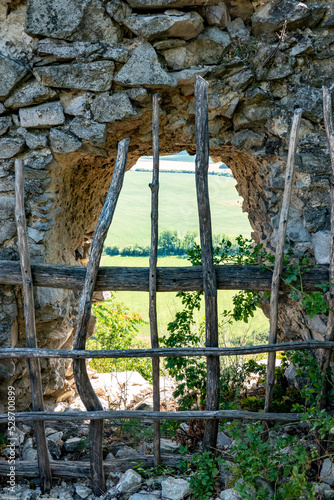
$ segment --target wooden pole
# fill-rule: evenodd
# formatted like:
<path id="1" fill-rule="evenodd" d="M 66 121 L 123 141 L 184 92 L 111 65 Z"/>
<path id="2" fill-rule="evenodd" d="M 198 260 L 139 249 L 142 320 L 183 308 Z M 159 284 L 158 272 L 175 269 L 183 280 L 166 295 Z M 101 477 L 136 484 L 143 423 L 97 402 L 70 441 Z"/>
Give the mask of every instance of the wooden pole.
<path id="1" fill-rule="evenodd" d="M 332 116 L 332 102 L 330 89 L 326 87 L 323 87 L 323 105 L 324 121 L 329 149 L 332 173 L 330 197 L 331 207 L 331 227 L 330 250 L 329 281 L 330 279 L 331 284 L 328 296 L 329 305 L 329 314 L 327 324 L 327 329 L 325 339 L 327 341 L 334 341 L 334 256 L 334 128 Z M 322 374 L 325 376 L 330 363 L 331 351 L 324 349 L 320 351 L 320 361 Z M 325 384 L 321 394 L 320 407 L 324 408 L 326 404 L 326 395 L 328 384 Z"/>
<path id="2" fill-rule="evenodd" d="M 22 276 L 24 307 L 25 328 L 27 348 L 37 348 L 37 340 L 35 320 L 35 314 L 33 290 L 33 284 L 30 263 L 24 200 L 24 185 L 23 160 L 15 160 L 15 214 L 18 238 L 18 246 L 20 257 L 20 263 Z M 48 448 L 46 439 L 44 422 L 34 421 L 33 423 L 35 431 L 38 459 L 38 465 L 42 492 L 52 489 L 52 479 L 49 458 Z M 27 360 L 29 368 L 33 411 L 44 411 L 43 392 L 40 363 L 38 359 L 32 358 Z"/>
<path id="3" fill-rule="evenodd" d="M 285 185 L 281 212 L 277 238 L 275 261 L 272 279 L 270 305 L 270 321 L 269 344 L 275 344 L 277 340 L 278 310 L 278 305 L 280 282 L 282 270 L 285 244 L 287 222 L 293 183 L 294 167 L 295 156 L 297 145 L 302 110 L 298 108 L 294 114 L 290 136 L 289 148 L 285 179 Z M 275 379 L 275 370 L 276 352 L 271 352 L 268 354 L 266 388 L 265 405 L 265 412 L 271 411 L 274 381 Z"/>
<path id="4" fill-rule="evenodd" d="M 261 266 L 249 265 L 214 265 L 217 282 L 217 288 L 223 290 L 238 290 L 271 291 L 272 271 L 264 270 Z M 95 291 L 149 291 L 149 268 L 123 267 L 99 267 Z M 86 275 L 87 267 L 81 266 L 55 265 L 51 264 L 32 264 L 33 285 L 41 287 L 61 288 L 71 290 L 82 290 Z M 157 267 L 157 292 L 203 291 L 203 279 L 202 266 L 195 266 L 191 267 Z M 303 287 L 305 291 L 317 291 L 316 285 L 322 281 L 326 282 L 329 280 L 328 265 L 317 265 L 311 267 L 308 272 L 303 274 Z M 0 284 L 13 285 L 22 285 L 22 279 L 19 262 L 11 261 L 0 261 Z M 292 289 L 281 280 L 280 285 L 280 291 L 288 292 Z M 303 272 L 303 265 L 300 270 Z"/>
<path id="5" fill-rule="evenodd" d="M 272 352 L 314 349 L 334 349 L 334 341 L 300 341 L 298 342 L 291 342 L 241 347 L 220 347 L 216 348 L 198 347 L 143 349 L 113 350 L 83 350 L 47 349 L 43 348 L 39 349 L 19 348 L 0 348 L 0 359 L 38 358 L 91 359 L 116 359 L 162 357 L 175 357 L 186 356 L 191 357 L 214 356 L 225 356 L 252 355 L 261 353 Z"/>
<path id="6" fill-rule="evenodd" d="M 157 262 L 158 240 L 158 204 L 159 182 L 159 95 L 154 93 L 153 100 L 152 135 L 153 135 L 153 170 L 152 183 L 149 185 L 151 190 L 151 245 L 150 256 L 149 279 L 149 311 L 150 325 L 151 347 L 155 349 L 159 347 L 156 298 L 157 290 Z M 152 360 L 153 394 L 153 411 L 160 411 L 160 379 L 159 358 L 155 356 Z M 160 437 L 160 421 L 154 422 L 153 450 L 154 458 L 154 464 L 157 465 L 161 463 Z"/>
<path id="7" fill-rule="evenodd" d="M 209 147 L 208 112 L 208 83 L 201 77 L 197 75 L 195 87 L 196 144 L 196 184 L 200 234 L 202 256 L 203 284 L 205 300 L 206 334 L 206 347 L 218 347 L 218 326 L 217 303 L 217 289 L 216 276 L 213 261 L 212 232 L 208 185 Z M 219 410 L 220 361 L 218 357 L 207 356 L 207 378 L 206 387 L 207 393 L 206 410 Z M 207 421 L 203 441 L 203 450 L 212 450 L 216 448 L 218 429 L 218 421 Z"/>
<path id="8" fill-rule="evenodd" d="M 82 292 L 79 304 L 78 317 L 74 341 L 73 349 L 80 350 L 84 350 L 86 345 L 87 329 L 91 314 L 91 305 L 97 277 L 100 260 L 103 248 L 103 244 L 110 226 L 116 206 L 119 194 L 122 187 L 126 164 L 129 144 L 129 139 L 124 139 L 118 145 L 117 157 L 112 179 L 108 194 L 97 225 L 92 244 L 90 257 L 87 269 L 84 286 Z M 90 452 L 91 477 L 94 494 L 100 496 L 105 490 L 105 483 L 103 465 L 102 438 L 103 436 L 103 419 L 90 422 L 89 446 Z M 87 410 L 94 411 L 102 411 L 102 406 L 90 382 L 87 372 L 85 359 L 74 359 L 73 364 L 74 377 L 79 394 Z"/>

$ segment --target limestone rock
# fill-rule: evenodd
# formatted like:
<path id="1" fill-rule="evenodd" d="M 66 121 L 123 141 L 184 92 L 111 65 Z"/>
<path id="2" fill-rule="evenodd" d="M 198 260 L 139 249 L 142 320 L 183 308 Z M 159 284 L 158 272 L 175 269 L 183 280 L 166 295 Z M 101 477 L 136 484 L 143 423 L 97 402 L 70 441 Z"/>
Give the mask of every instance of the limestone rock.
<path id="1" fill-rule="evenodd" d="M 208 68 L 204 67 L 205 68 L 197 69 L 187 69 L 172 73 L 173 76 L 177 79 L 178 85 L 178 86 L 191 85 L 195 84 L 197 75 L 204 77 L 208 72 Z"/>
<path id="2" fill-rule="evenodd" d="M 291 56 L 312 55 L 314 54 L 314 48 L 313 44 L 311 40 L 308 36 L 306 36 L 298 43 L 292 48 L 291 53 L 290 51 Z"/>
<path id="3" fill-rule="evenodd" d="M 84 15 L 88 0 L 49 0 L 46 2 L 43 0 L 28 0 L 25 31 L 29 34 L 36 35 L 51 36 L 49 37 L 68 39 L 78 27 Z"/>
<path id="4" fill-rule="evenodd" d="M 135 102 L 139 104 L 144 104 L 148 102 L 150 98 L 149 94 L 145 88 L 131 88 L 133 89 L 128 89 L 124 92 L 130 99 L 130 100 Z"/>
<path id="5" fill-rule="evenodd" d="M 0 54 L 0 99 L 6 98 L 17 84 L 22 80 L 27 73 L 27 68 L 21 64 Z"/>
<path id="6" fill-rule="evenodd" d="M 34 149 L 43 148 L 47 147 L 48 137 L 46 133 L 36 132 L 29 132 L 27 131 L 24 137 L 27 145 L 30 149 Z"/>
<path id="7" fill-rule="evenodd" d="M 35 50 L 38 55 L 45 56 L 53 56 L 55 61 L 60 61 L 74 59 L 77 57 L 87 57 L 99 50 L 100 46 L 98 45 L 100 44 L 83 41 L 79 41 L 71 43 L 62 40 L 52 39 L 42 39 L 36 46 Z"/>
<path id="8" fill-rule="evenodd" d="M 330 260 L 330 231 L 319 231 L 312 235 L 312 245 L 314 252 L 315 258 L 318 264 L 329 264 Z"/>
<path id="9" fill-rule="evenodd" d="M 252 18 L 252 29 L 255 36 L 261 36 L 268 39 L 268 35 L 272 34 L 275 40 L 275 33 L 281 29 L 286 19 L 288 22 L 287 27 L 289 31 L 299 28 L 311 27 L 321 20 L 324 15 L 325 15 L 327 8 L 321 5 L 307 5 L 303 2 L 298 2 L 294 0 L 279 0 L 275 2 L 269 2 L 261 9 L 255 12 Z"/>
<path id="10" fill-rule="evenodd" d="M 43 128 L 55 126 L 63 124 L 65 120 L 65 118 L 61 104 L 59 101 L 44 104 L 31 108 L 22 108 L 19 110 L 20 122 L 21 126 L 27 128 Z"/>
<path id="11" fill-rule="evenodd" d="M 116 487 L 117 492 L 122 494 L 127 493 L 134 490 L 136 488 L 142 483 L 142 478 L 138 473 L 131 469 L 129 469 L 124 473 Z"/>
<path id="12" fill-rule="evenodd" d="M 116 120 L 124 119 L 137 114 L 133 108 L 130 101 L 129 97 L 124 93 L 119 93 L 112 95 L 102 95 L 96 98 L 93 103 L 91 107 L 93 113 L 94 119 L 98 122 L 112 122 Z"/>
<path id="13" fill-rule="evenodd" d="M 289 99 L 289 103 L 295 107 L 299 107 L 303 109 L 303 113 L 302 116 L 316 123 L 320 123 L 323 119 L 322 100 L 322 93 L 321 89 L 314 88 L 307 85 L 299 85 L 295 92 L 291 94 Z"/>
<path id="14" fill-rule="evenodd" d="M 22 150 L 24 146 L 25 142 L 22 138 L 5 137 L 0 139 L 0 159 L 6 159 L 14 157 L 17 154 L 22 151 Z"/>
<path id="15" fill-rule="evenodd" d="M 250 33 L 248 29 L 246 27 L 243 20 L 241 18 L 237 18 L 232 21 L 227 27 L 227 29 L 232 39 L 232 40 L 237 41 L 239 40 L 245 43 L 249 41 L 250 37 Z"/>
<path id="16" fill-rule="evenodd" d="M 102 55 L 103 59 L 109 59 L 114 60 L 118 62 L 127 62 L 130 56 L 128 44 L 105 44 L 105 49 Z"/>
<path id="17" fill-rule="evenodd" d="M 181 7 L 200 6 L 211 5 L 215 4 L 218 0 L 128 0 L 128 2 L 132 8 L 141 9 L 160 9 L 168 7 Z"/>
<path id="18" fill-rule="evenodd" d="M 235 135 L 231 142 L 233 145 L 241 149 L 245 149 L 248 150 L 255 147 L 261 147 L 264 141 L 264 137 L 259 134 L 256 133 L 251 130 L 245 130 Z"/>
<path id="19" fill-rule="evenodd" d="M 64 444 L 64 448 L 66 452 L 75 452 L 82 451 L 83 447 L 83 443 L 81 438 L 77 437 L 73 437 L 75 438 L 70 438 L 66 440 Z"/>
<path id="20" fill-rule="evenodd" d="M 28 227 L 27 231 L 29 238 L 31 238 L 35 243 L 39 243 L 43 241 L 45 234 L 45 232 L 44 231 L 40 231 L 32 227 Z"/>
<path id="21" fill-rule="evenodd" d="M 171 500 L 181 500 L 190 494 L 192 490 L 189 486 L 189 482 L 184 479 L 169 477 L 161 482 L 162 488 L 162 497 Z"/>
<path id="22" fill-rule="evenodd" d="M 59 129 L 52 128 L 50 132 L 50 146 L 52 150 L 57 153 L 68 153 L 76 151 L 80 148 L 82 144 L 80 140 L 76 137 Z"/>
<path id="23" fill-rule="evenodd" d="M 88 107 L 90 99 L 90 95 L 86 93 L 77 95 L 70 93 L 63 92 L 60 96 L 60 101 L 63 107 L 65 113 L 70 115 L 77 116 L 83 116 L 85 113 Z"/>
<path id="24" fill-rule="evenodd" d="M 220 494 L 220 499 L 223 500 L 243 500 L 241 496 L 232 488 L 224 490 Z"/>
<path id="25" fill-rule="evenodd" d="M 16 226 L 14 222 L 8 221 L 6 221 L 1 224 L 0 229 L 0 244 L 1 244 L 5 241 L 12 238 L 16 233 Z M 0 148 L 1 146 L 1 140 L 0 142 Z"/>
<path id="26" fill-rule="evenodd" d="M 186 41 L 184 40 L 178 39 L 174 38 L 176 39 L 170 39 L 158 41 L 153 43 L 154 48 L 158 51 L 165 50 L 172 48 L 179 47 L 186 45 Z"/>
<path id="27" fill-rule="evenodd" d="M 201 16 L 195 12 L 191 12 L 185 13 L 177 11 L 167 11 L 163 14 L 143 15 L 133 14 L 124 20 L 124 24 L 133 32 L 137 35 L 150 40 L 164 37 L 179 38 L 186 40 L 196 37 L 204 28 L 203 24 L 203 20 Z"/>
<path id="28" fill-rule="evenodd" d="M 179 450 L 179 445 L 175 442 L 170 439 L 165 439 L 163 438 L 160 440 L 161 452 L 167 454 L 173 453 L 177 453 Z"/>
<path id="29" fill-rule="evenodd" d="M 33 448 L 33 440 L 32 438 L 28 438 L 22 449 L 22 459 L 31 462 L 29 461 L 33 461 L 37 460 L 37 450 Z"/>
<path id="30" fill-rule="evenodd" d="M 70 40 L 75 41 L 84 40 L 92 42 L 113 43 L 119 41 L 121 32 L 119 27 L 110 17 L 107 13 L 101 0 L 88 0 L 85 10 L 80 23 L 76 30 L 69 38 Z"/>
<path id="31" fill-rule="evenodd" d="M 219 64 L 223 56 L 228 50 L 231 44 L 231 41 L 228 33 L 222 31 L 216 27 L 205 29 L 194 41 L 187 44 L 187 46 L 163 51 L 162 54 L 165 57 L 168 67 L 174 70 L 182 70 L 194 66 Z"/>
<path id="32" fill-rule="evenodd" d="M 229 12 L 225 3 L 222 1 L 216 5 L 209 6 L 202 8 L 202 14 L 209 26 L 217 26 L 223 29 L 231 22 Z M 241 17 L 240 15 L 236 17 Z"/>
<path id="33" fill-rule="evenodd" d="M 11 125 L 12 124 L 12 120 L 10 116 L 3 116 L 5 117 L 0 117 L 0 135 L 2 135 L 6 133 L 8 129 Z"/>
<path id="34" fill-rule="evenodd" d="M 115 82 L 122 85 L 129 86 L 160 87 L 169 86 L 173 87 L 177 85 L 176 79 L 167 73 L 162 67 L 159 61 L 156 53 L 153 47 L 148 42 L 144 42 L 135 49 L 131 58 L 121 69 L 116 75 L 114 79 Z"/>
<path id="35" fill-rule="evenodd" d="M 138 457 L 139 455 L 138 451 L 128 446 L 124 445 L 118 450 L 115 456 L 118 458 L 122 459 L 134 457 Z"/>
<path id="36" fill-rule="evenodd" d="M 328 458 L 326 458 L 323 463 L 322 468 L 320 474 L 320 478 L 322 482 L 327 484 L 331 486 L 334 486 L 334 465 L 332 461 Z"/>
<path id="37" fill-rule="evenodd" d="M 249 21 L 250 20 L 253 13 L 253 6 L 251 0 L 228 0 L 228 6 L 229 12 L 232 18 L 240 18 L 245 21 Z"/>
<path id="38" fill-rule="evenodd" d="M 151 492 L 144 491 L 141 491 L 130 496 L 129 500 L 159 500 L 161 497 L 161 491 L 159 490 Z"/>
<path id="39" fill-rule="evenodd" d="M 52 66 L 37 68 L 35 70 L 35 74 L 42 84 L 53 87 L 76 89 L 89 90 L 100 92 L 110 90 L 112 83 L 114 68 L 114 63 L 110 61 L 96 61 L 96 62 L 77 64 L 64 64 L 56 66 Z"/>
<path id="40" fill-rule="evenodd" d="M 221 432 L 219 432 L 217 438 L 217 448 L 220 449 L 225 449 L 225 448 L 230 446 L 232 441 L 231 440 L 225 433 Z"/>
<path id="41" fill-rule="evenodd" d="M 92 494 L 92 489 L 87 486 L 83 484 L 79 483 L 74 483 L 75 491 L 78 496 L 82 499 L 84 500 Z"/>
<path id="42" fill-rule="evenodd" d="M 100 147 L 104 147 L 106 139 L 106 125 L 98 123 L 94 121 L 78 117 L 73 120 L 70 127 L 70 131 L 80 138 L 96 146 Z"/>
<path id="43" fill-rule="evenodd" d="M 110 0 L 106 5 L 106 10 L 109 15 L 118 22 L 121 23 L 123 22 L 125 18 L 130 16 L 132 12 L 132 10 L 130 6 L 126 3 L 120 0 Z"/>
<path id="44" fill-rule="evenodd" d="M 13 93 L 6 99 L 5 104 L 8 107 L 15 109 L 17 109 L 21 107 L 25 107 L 42 103 L 48 100 L 54 99 L 58 95 L 55 91 L 42 85 L 36 80 L 32 81 L 29 81 L 13 91 Z"/>

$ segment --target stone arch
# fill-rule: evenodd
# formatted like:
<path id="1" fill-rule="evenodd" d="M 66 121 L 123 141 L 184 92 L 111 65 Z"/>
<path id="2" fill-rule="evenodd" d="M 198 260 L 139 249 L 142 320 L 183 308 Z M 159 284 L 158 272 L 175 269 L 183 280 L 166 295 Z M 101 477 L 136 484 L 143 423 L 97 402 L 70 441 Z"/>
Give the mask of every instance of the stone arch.
<path id="1" fill-rule="evenodd" d="M 328 48 L 334 43 L 334 0 L 323 3 L 314 0 L 301 4 L 292 0 L 177 0 L 79 1 L 9 0 L 0 6 L 0 243 L 0 259 L 17 259 L 16 234 L 13 216 L 14 157 L 23 157 L 25 164 L 27 211 L 31 256 L 37 261 L 76 264 L 85 256 L 112 174 L 118 141 L 127 136 L 131 138 L 128 168 L 140 157 L 151 153 L 151 96 L 158 91 L 161 96 L 161 154 L 170 154 L 186 149 L 191 154 L 195 153 L 194 97 L 193 90 L 196 74 L 205 77 L 210 82 L 209 99 L 210 153 L 215 160 L 224 161 L 232 170 L 252 226 L 254 239 L 274 250 L 277 221 L 283 185 L 288 131 L 294 107 L 304 108 L 296 169 L 296 183 L 293 195 L 288 234 L 299 252 L 307 252 L 321 263 L 328 261 L 329 193 L 329 159 L 322 123 L 322 85 L 332 83 L 334 58 Z M 76 315 L 77 293 L 36 289 L 37 322 L 41 346 L 70 347 Z M 20 290 L 3 287 L 0 296 L 0 342 L 3 347 L 21 345 L 24 337 Z M 287 337 L 320 338 L 324 331 L 324 320 L 320 317 L 312 321 L 288 302 L 290 317 L 281 313 L 281 335 Z M 29 384 L 24 361 L 11 361 L 2 365 L 2 391 L 10 383 L 17 385 L 20 404 L 25 407 L 29 400 L 26 391 Z M 64 378 L 65 364 L 44 361 L 43 366 L 47 393 L 61 388 Z M 277 33 L 281 28 L 288 18 L 288 34 L 277 47 Z"/>

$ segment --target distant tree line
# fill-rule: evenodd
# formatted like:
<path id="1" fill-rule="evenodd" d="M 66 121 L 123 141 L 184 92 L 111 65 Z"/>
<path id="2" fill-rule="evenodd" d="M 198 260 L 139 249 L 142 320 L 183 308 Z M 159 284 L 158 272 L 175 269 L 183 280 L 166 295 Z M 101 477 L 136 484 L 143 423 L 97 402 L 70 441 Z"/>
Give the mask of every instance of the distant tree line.
<path id="1" fill-rule="evenodd" d="M 193 249 L 194 246 L 198 237 L 198 233 L 195 231 L 190 231 L 186 232 L 183 238 L 179 238 L 177 230 L 165 230 L 160 233 L 158 241 L 158 256 L 162 257 L 169 256 L 187 256 L 189 250 Z M 148 257 L 150 254 L 150 246 L 143 247 L 136 244 L 132 246 L 127 246 L 121 249 L 117 246 L 109 246 L 104 248 L 104 254 L 110 256 L 115 256 L 119 255 L 123 256 L 140 257 Z M 225 237 L 227 236 L 223 234 L 213 235 L 213 246 L 218 246 Z M 232 244 L 231 253 L 233 252 L 233 246 Z"/>

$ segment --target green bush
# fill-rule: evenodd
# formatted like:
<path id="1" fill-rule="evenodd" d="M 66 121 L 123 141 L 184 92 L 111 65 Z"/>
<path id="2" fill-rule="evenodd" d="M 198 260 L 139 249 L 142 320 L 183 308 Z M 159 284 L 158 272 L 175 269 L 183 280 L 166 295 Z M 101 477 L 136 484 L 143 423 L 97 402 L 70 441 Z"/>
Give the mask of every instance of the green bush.
<path id="1" fill-rule="evenodd" d="M 96 326 L 94 335 L 87 341 L 87 348 L 94 350 L 116 350 L 142 348 L 148 347 L 136 337 L 138 332 L 137 326 L 145 322 L 139 314 L 132 312 L 121 302 L 117 302 L 114 293 L 111 298 L 104 302 L 93 305 L 93 313 L 96 318 Z M 151 361 L 146 358 L 125 358 L 123 359 L 94 359 L 90 362 L 90 366 L 96 370 L 103 373 L 108 372 L 132 370 L 137 371 L 147 380 L 151 380 Z"/>

